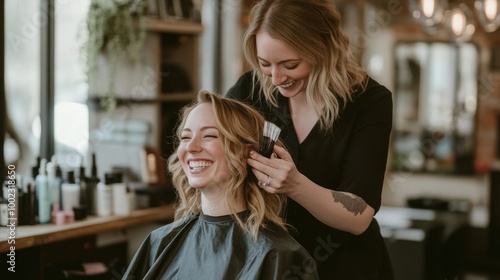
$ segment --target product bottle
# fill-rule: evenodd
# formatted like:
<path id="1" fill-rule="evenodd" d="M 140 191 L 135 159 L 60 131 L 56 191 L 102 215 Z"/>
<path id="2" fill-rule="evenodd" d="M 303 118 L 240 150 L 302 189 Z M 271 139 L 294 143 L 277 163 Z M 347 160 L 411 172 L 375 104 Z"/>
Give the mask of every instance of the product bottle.
<path id="1" fill-rule="evenodd" d="M 66 204 L 64 207 L 64 214 L 65 220 L 64 218 L 65 223 L 71 223 L 75 221 L 74 212 L 74 211 L 70 204 Z"/>
<path id="2" fill-rule="evenodd" d="M 61 200 L 60 196 L 61 180 L 56 175 L 56 166 L 53 162 L 49 162 L 47 165 L 47 175 L 49 194 L 51 209 L 53 209 L 55 204 L 59 205 L 59 204 Z"/>
<path id="3" fill-rule="evenodd" d="M 135 190 L 130 188 L 127 188 L 128 207 L 128 212 L 130 213 L 134 211 L 135 211 L 136 207 L 136 199 Z"/>
<path id="4" fill-rule="evenodd" d="M 39 171 L 39 167 L 33 166 L 32 169 L 32 175 L 25 185 L 25 187 L 24 208 L 23 210 L 25 219 L 22 224 L 31 225 L 36 225 L 36 218 L 38 210 L 37 209 L 38 205 L 36 197 L 36 184 L 35 180 L 37 175 Z"/>
<path id="5" fill-rule="evenodd" d="M 63 178 L 62 171 L 60 167 L 61 166 L 57 164 L 55 160 L 51 161 L 54 163 L 56 171 L 56 179 L 57 177 L 60 183 L 59 188 L 59 199 L 60 197 L 59 204 L 60 208 L 62 208 L 63 203 L 62 190 L 62 186 Z"/>
<path id="6" fill-rule="evenodd" d="M 79 207 L 80 203 L 80 188 L 78 184 L 76 184 L 74 173 L 74 171 L 69 171 L 66 173 L 66 177 L 61 186 L 62 190 L 62 193 L 63 209 L 66 209 L 66 205 L 70 205 L 71 208 L 75 207 Z"/>
<path id="7" fill-rule="evenodd" d="M 92 154 L 91 172 L 90 177 L 86 178 L 86 184 L 87 210 L 89 215 L 96 215 L 97 211 L 96 210 L 96 192 L 97 184 L 99 183 L 99 179 L 97 176 L 96 155 Z"/>
<path id="8" fill-rule="evenodd" d="M 65 213 L 60 207 L 58 203 L 56 203 L 53 205 L 52 212 L 52 223 L 56 224 L 57 225 L 61 225 L 66 223 L 66 217 Z"/>
<path id="9" fill-rule="evenodd" d="M 97 200 L 96 208 L 98 216 L 108 216 L 112 214 L 112 201 L 111 188 L 114 181 L 114 175 L 111 173 L 106 173 L 105 175 L 104 182 L 97 183 L 96 202 Z"/>
<path id="10" fill-rule="evenodd" d="M 0 190 L 0 225 L 4 226 L 7 225 L 8 213 L 8 191 L 9 187 L 7 183 L 6 184 L 7 179 L 7 177 L 2 183 L 2 187 Z"/>
<path id="11" fill-rule="evenodd" d="M 123 173 L 114 173 L 114 182 L 111 189 L 112 194 L 112 198 L 113 214 L 118 215 L 129 215 L 130 213 L 129 200 L 127 194 L 127 189 L 125 184 L 123 181 Z"/>
<path id="12" fill-rule="evenodd" d="M 88 205 L 87 190 L 87 185 L 85 175 L 85 168 L 83 165 L 83 160 L 82 158 L 82 163 L 79 169 L 78 175 L 76 178 L 76 184 L 78 185 L 79 189 L 79 207 L 76 207 L 72 210 L 74 210 L 74 220 L 80 220 L 86 218 L 88 214 L 88 208 L 87 203 Z"/>
<path id="13" fill-rule="evenodd" d="M 0 226 L 7 226 L 8 224 L 8 220 L 9 216 L 8 211 L 8 200 L 1 196 L 0 199 Z"/>
<path id="14" fill-rule="evenodd" d="M 25 225 L 25 219 L 26 221 L 25 212 L 25 195 L 26 193 L 23 187 L 24 179 L 23 175 L 18 175 L 18 178 L 16 179 L 17 191 L 18 195 L 17 206 L 18 217 L 17 215 L 18 220 L 17 223 L 19 225 Z"/>
<path id="15" fill-rule="evenodd" d="M 19 220 L 19 211 L 20 193 L 17 187 L 17 181 L 21 178 L 17 177 L 15 179 L 15 185 L 12 179 L 7 176 L 2 184 L 2 198 L 7 202 L 8 206 L 8 214 L 10 215 L 4 217 L 17 218 L 14 223 L 18 224 Z"/>
<path id="16" fill-rule="evenodd" d="M 36 178 L 35 183 L 36 181 L 36 195 L 38 203 L 38 221 L 40 224 L 49 223 L 51 218 L 51 214 L 48 184 L 48 181 L 46 173 L 46 159 L 42 159 L 40 166 L 39 173 Z"/>
<path id="17" fill-rule="evenodd" d="M 32 167 L 32 190 L 33 198 L 32 196 L 33 202 L 32 215 L 32 221 L 34 225 L 36 223 L 36 219 L 38 216 L 38 202 L 36 190 L 36 177 L 38 176 L 40 169 L 40 164 L 41 160 L 40 157 L 37 157 L 37 161 L 35 165 L 33 166 Z"/>

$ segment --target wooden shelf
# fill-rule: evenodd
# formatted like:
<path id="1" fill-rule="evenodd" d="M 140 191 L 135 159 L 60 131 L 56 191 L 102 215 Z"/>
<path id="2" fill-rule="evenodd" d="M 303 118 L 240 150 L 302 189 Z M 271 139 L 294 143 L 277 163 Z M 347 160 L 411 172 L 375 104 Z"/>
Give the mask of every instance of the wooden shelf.
<path id="1" fill-rule="evenodd" d="M 171 20 L 163 20 L 152 18 L 147 18 L 145 22 L 145 26 L 146 30 L 153 32 L 177 33 L 184 34 L 190 34 L 197 35 L 203 33 L 203 27 L 201 23 L 189 21 Z"/>
<path id="2" fill-rule="evenodd" d="M 177 93 L 164 93 L 161 95 L 157 97 L 158 102 L 172 102 L 187 101 L 191 101 L 195 99 L 197 95 L 196 93 L 190 92 L 181 92 Z"/>
<path id="3" fill-rule="evenodd" d="M 118 97 L 116 98 L 117 106 L 123 106 L 137 104 L 149 104 L 169 102 L 181 102 L 185 101 L 188 102 L 196 98 L 196 93 L 192 92 L 175 92 L 171 93 L 164 93 L 155 98 L 146 98 L 142 99 L 134 98 L 122 98 Z M 90 97 L 87 103 L 94 108 L 99 108 L 101 100 L 105 97 Z"/>
<path id="4" fill-rule="evenodd" d="M 147 223 L 173 220 L 175 209 L 174 205 L 165 205 L 159 207 L 137 210 L 128 216 L 89 217 L 84 220 L 62 225 L 46 224 L 27 226 L 16 226 L 15 231 L 15 244 L 8 244 L 8 237 L 12 230 L 7 227 L 0 227 L 0 252 L 8 252 L 13 245 L 16 250 L 50 243 L 99 233 L 127 228 Z"/>
<path id="5" fill-rule="evenodd" d="M 118 106 L 122 106 L 132 104 L 150 104 L 155 103 L 157 102 L 156 98 L 141 98 L 143 99 L 137 98 L 126 98 L 116 97 L 115 99 L 117 107 Z M 93 108 L 99 108 L 102 100 L 106 97 L 103 96 L 93 96 L 95 97 L 90 97 L 87 102 L 88 105 L 92 105 Z"/>
<path id="6" fill-rule="evenodd" d="M 148 146 L 162 155 L 170 155 L 173 151 L 173 145 L 165 139 L 171 139 L 174 135 L 180 112 L 185 105 L 190 103 L 195 99 L 200 88 L 200 42 L 204 27 L 200 22 L 186 20 L 166 19 L 160 19 L 149 15 L 144 22 L 147 33 L 145 44 L 140 53 L 142 59 L 140 67 L 124 61 L 117 70 L 115 77 L 115 99 L 117 108 L 116 112 L 107 112 L 101 101 L 106 97 L 107 88 L 106 79 L 109 79 L 109 66 L 104 63 L 99 64 L 100 72 L 93 75 L 94 79 L 89 81 L 89 96 L 87 103 L 89 110 L 89 130 L 101 129 L 100 124 L 106 118 L 121 118 L 126 115 L 127 120 L 140 120 L 151 125 L 151 130 L 147 135 Z M 113 156 L 107 149 L 103 149 L 103 169 L 112 168 L 113 160 L 106 160 Z M 127 163 L 124 167 L 129 167 L 133 173 L 140 173 L 137 164 Z M 99 146 L 100 142 L 94 145 Z M 110 62 L 106 60 L 102 62 Z"/>

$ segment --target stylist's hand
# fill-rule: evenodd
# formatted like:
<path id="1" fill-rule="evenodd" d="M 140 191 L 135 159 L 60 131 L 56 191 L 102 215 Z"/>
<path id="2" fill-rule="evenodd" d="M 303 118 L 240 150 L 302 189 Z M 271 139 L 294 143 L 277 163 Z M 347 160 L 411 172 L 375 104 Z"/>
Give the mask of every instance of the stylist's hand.
<path id="1" fill-rule="evenodd" d="M 274 152 L 278 157 L 273 155 L 270 159 L 265 157 L 254 151 L 251 152 L 247 163 L 252 167 L 252 170 L 259 181 L 260 187 L 270 193 L 278 193 L 286 195 L 289 195 L 294 192 L 299 185 L 298 181 L 301 175 L 297 169 L 290 154 L 283 148 L 275 145 L 274 148 Z"/>

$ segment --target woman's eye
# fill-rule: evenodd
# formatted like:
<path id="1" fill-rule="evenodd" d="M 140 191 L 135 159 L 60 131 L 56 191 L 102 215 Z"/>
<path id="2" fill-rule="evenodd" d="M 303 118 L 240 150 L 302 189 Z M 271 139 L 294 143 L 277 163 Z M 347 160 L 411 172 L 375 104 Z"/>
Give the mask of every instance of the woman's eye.
<path id="1" fill-rule="evenodd" d="M 218 138 L 217 135 L 205 135 L 205 138 Z"/>
<path id="2" fill-rule="evenodd" d="M 269 67 L 270 65 L 271 64 L 260 63 L 261 67 Z"/>
<path id="3" fill-rule="evenodd" d="M 296 64 L 294 65 L 288 66 L 288 65 L 284 67 L 289 70 L 293 70 L 293 69 L 297 68 L 298 64 Z"/>

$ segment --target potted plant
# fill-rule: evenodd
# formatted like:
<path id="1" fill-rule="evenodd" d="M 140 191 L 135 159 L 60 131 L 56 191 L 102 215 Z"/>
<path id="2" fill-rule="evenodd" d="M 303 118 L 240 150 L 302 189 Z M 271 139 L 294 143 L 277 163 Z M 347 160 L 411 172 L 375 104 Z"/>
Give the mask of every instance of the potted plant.
<path id="1" fill-rule="evenodd" d="M 136 63 L 140 62 L 140 51 L 144 43 L 146 32 L 144 26 L 147 5 L 145 0 L 92 0 L 88 14 L 86 24 L 88 33 L 88 37 L 82 49 L 86 55 L 87 69 L 87 77 L 89 78 L 97 73 L 97 61 L 100 54 L 105 54 L 108 60 L 109 78 L 104 98 L 101 100 L 100 105 L 109 111 L 115 110 L 116 102 L 114 86 L 117 66 L 118 62 L 124 59 L 129 59 Z"/>

